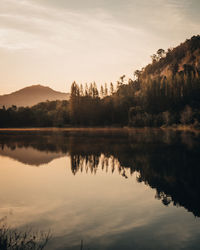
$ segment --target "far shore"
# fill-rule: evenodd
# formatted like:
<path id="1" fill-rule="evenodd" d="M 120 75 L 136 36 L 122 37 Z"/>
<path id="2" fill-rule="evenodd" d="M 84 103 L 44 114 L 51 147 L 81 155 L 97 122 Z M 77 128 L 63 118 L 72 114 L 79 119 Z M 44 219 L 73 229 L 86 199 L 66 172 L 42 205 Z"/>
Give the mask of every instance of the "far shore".
<path id="1" fill-rule="evenodd" d="M 76 132 L 108 132 L 108 131 L 112 132 L 127 131 L 125 132 L 132 131 L 152 130 L 161 130 L 165 131 L 169 130 L 178 131 L 185 131 L 197 133 L 200 133 L 200 129 L 194 128 L 193 126 L 187 125 L 175 125 L 177 126 L 155 127 L 130 127 L 126 126 L 122 127 L 60 127 L 40 127 L 20 128 L 0 128 L 0 132 L 19 131 L 45 131 L 57 131 Z"/>

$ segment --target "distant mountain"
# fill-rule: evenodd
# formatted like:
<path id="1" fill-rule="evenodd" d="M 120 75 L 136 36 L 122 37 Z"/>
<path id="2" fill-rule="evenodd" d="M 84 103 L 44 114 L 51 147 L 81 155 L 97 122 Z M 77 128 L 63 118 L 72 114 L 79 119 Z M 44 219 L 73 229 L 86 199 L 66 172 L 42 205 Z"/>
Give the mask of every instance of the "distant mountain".
<path id="1" fill-rule="evenodd" d="M 49 87 L 44 86 L 40 85 L 34 85 L 32 86 L 26 87 L 10 94 L 4 95 L 0 95 L 0 106 L 4 106 L 8 107 L 13 105 L 20 106 L 32 106 L 40 102 L 43 102 L 49 100 L 49 101 L 60 100 L 69 100 L 69 98 L 70 94 L 66 93 L 59 92 L 54 90 Z"/>

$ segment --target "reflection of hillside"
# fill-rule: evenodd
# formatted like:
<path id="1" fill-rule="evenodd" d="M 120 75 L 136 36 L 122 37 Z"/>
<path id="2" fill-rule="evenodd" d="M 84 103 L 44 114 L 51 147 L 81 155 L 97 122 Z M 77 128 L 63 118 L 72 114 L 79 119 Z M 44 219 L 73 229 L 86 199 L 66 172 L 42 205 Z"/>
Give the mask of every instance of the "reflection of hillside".
<path id="1" fill-rule="evenodd" d="M 9 156 L 18 160 L 22 156 L 24 157 L 29 150 L 31 160 L 40 162 L 67 154 L 71 156 L 71 167 L 73 174 L 80 172 L 84 172 L 96 174 L 100 168 L 104 171 L 112 172 L 117 171 L 124 177 L 127 178 L 134 172 L 138 172 L 138 181 L 143 182 L 156 190 L 156 198 L 161 199 L 166 206 L 170 203 L 184 207 L 196 216 L 200 216 L 200 185 L 199 181 L 200 173 L 199 165 L 200 155 L 200 147 L 199 138 L 189 133 L 164 132 L 157 130 L 148 130 L 135 132 L 133 130 L 128 133 L 112 134 L 89 134 L 91 135 L 77 133 L 72 135 L 64 133 L 29 134 L 25 135 L 0 136 L 0 145 L 4 150 L 4 154 L 9 151 Z M 25 159 L 23 162 L 29 162 Z"/>
<path id="2" fill-rule="evenodd" d="M 163 147 L 155 148 L 155 151 L 150 153 L 147 152 L 146 155 L 141 156 L 141 159 L 146 159 L 147 164 L 142 165 L 136 164 L 136 169 L 140 174 L 137 181 L 142 181 L 149 185 L 157 190 L 156 198 L 161 199 L 163 204 L 167 205 L 172 202 L 175 206 L 176 205 L 184 206 L 188 211 L 192 211 L 196 216 L 200 216 L 200 187 L 199 178 L 200 174 L 199 163 L 199 149 L 188 150 L 182 145 L 177 146 L 176 148 L 171 145 L 167 147 Z"/>
<path id="3" fill-rule="evenodd" d="M 31 147 L 25 148 L 20 148 L 18 147 L 14 149 L 6 146 L 2 149 L 1 147 L 0 151 L 0 155 L 2 156 L 6 156 L 13 159 L 28 165 L 38 166 L 42 164 L 46 164 L 57 158 L 61 157 L 64 155 L 63 153 L 43 152 L 35 149 Z"/>

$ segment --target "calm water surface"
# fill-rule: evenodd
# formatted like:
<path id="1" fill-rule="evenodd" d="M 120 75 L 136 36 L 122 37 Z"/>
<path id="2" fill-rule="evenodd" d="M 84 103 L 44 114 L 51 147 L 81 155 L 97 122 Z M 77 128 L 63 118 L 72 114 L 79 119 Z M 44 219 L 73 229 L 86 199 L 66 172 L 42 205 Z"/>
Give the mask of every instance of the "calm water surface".
<path id="1" fill-rule="evenodd" d="M 124 249 L 159 249 L 199 249 L 200 241 L 200 137 L 192 133 L 154 130 L 118 130 L 114 131 L 95 132 L 87 131 L 77 132 L 62 131 L 52 132 L 48 131 L 0 132 L 0 218 L 7 216 L 8 223 L 12 228 L 40 230 L 46 231 L 51 230 L 52 238 L 46 248 L 50 250 L 65 249 L 80 249 L 80 240 L 84 241 L 84 249 L 107 249 L 111 250 Z"/>

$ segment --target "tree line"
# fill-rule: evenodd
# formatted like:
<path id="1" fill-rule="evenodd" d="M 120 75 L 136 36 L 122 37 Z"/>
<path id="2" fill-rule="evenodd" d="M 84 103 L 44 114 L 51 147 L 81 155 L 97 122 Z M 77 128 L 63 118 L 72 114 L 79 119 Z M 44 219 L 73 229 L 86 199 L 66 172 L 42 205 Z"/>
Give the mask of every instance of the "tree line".
<path id="1" fill-rule="evenodd" d="M 56 101 L 40 103 L 32 107 L 18 107 L 14 106 L 7 108 L 4 107 L 0 108 L 0 127 L 48 127 L 55 126 L 59 127 L 72 126 L 116 126 L 151 127 L 170 126 L 180 124 L 186 125 L 191 124 L 198 128 L 200 120 L 200 65 L 198 62 L 198 48 L 200 48 L 200 36 L 196 36 L 177 47 L 166 52 L 161 48 L 152 57 L 152 63 L 141 70 L 135 70 L 133 79 L 127 79 L 125 75 L 122 75 L 117 83 L 104 84 L 98 89 L 95 82 L 83 85 L 73 82 L 71 86 L 70 101 Z M 181 60 L 186 57 L 189 58 L 190 64 L 180 64 Z M 168 69 L 167 76 L 162 74 L 162 70 Z"/>
<path id="2" fill-rule="evenodd" d="M 139 76 L 136 80 L 128 79 L 126 81 L 124 76 L 118 82 L 116 87 L 111 83 L 108 89 L 107 84 L 98 89 L 95 83 L 84 87 L 73 82 L 71 88 L 70 101 L 49 101 L 40 103 L 32 107 L 19 107 L 13 106 L 6 109 L 5 107 L 0 108 L 0 127 L 42 127 L 89 126 L 125 126 L 142 127 L 146 126 L 153 127 L 158 127 L 164 125 L 169 126 L 175 124 L 195 124 L 196 127 L 200 121 L 200 75 L 197 73 L 190 73 L 186 72 L 183 74 L 175 74 L 169 78 L 163 77 L 159 77 L 154 79 L 140 80 Z"/>
<path id="3" fill-rule="evenodd" d="M 64 126 L 64 124 L 68 124 L 69 122 L 69 113 L 68 109 L 69 103 L 68 101 L 46 101 L 48 102 L 43 102 L 36 105 L 32 107 L 18 107 L 14 106 L 14 105 L 8 108 L 2 107 L 0 110 L 0 127 L 53 127 L 53 126 L 57 127 Z"/>

